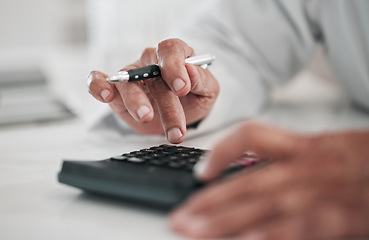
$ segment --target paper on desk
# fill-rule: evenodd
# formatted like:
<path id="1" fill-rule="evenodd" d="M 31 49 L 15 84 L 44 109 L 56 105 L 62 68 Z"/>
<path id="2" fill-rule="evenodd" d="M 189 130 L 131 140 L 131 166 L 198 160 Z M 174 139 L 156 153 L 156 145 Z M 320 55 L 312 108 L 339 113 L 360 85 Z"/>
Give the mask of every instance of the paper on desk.
<path id="1" fill-rule="evenodd" d="M 0 72 L 0 126 L 15 124 L 34 122 L 41 122 L 57 120 L 68 118 L 74 116 L 73 112 L 62 102 L 54 96 L 48 88 L 45 76 L 39 70 L 26 70 L 28 71 L 12 72 Z"/>

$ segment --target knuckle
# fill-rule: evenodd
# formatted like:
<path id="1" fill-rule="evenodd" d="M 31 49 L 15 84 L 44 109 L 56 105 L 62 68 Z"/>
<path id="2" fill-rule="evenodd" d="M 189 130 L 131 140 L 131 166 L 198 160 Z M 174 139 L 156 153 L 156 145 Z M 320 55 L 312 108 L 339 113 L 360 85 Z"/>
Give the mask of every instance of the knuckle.
<path id="1" fill-rule="evenodd" d="M 178 43 L 180 42 L 177 42 L 181 40 L 178 39 L 168 39 L 161 41 L 158 45 L 158 49 L 168 48 L 172 48 L 178 46 Z"/>
<path id="2" fill-rule="evenodd" d="M 194 75 L 192 76 L 191 77 L 191 86 L 192 90 L 195 90 L 200 87 L 201 81 L 207 77 L 203 75 L 205 74 L 200 70 L 201 71 L 196 71 Z"/>
<path id="3" fill-rule="evenodd" d="M 261 139 L 260 138 L 260 134 L 264 133 L 264 129 L 261 124 L 253 121 L 245 120 L 247 121 L 242 122 L 236 130 L 236 134 L 239 135 L 243 142 L 247 142 L 250 144 L 250 148 L 254 151 L 256 151 L 255 147 L 259 146 L 259 145 L 264 143 L 259 141 L 263 140 Z"/>
<path id="4" fill-rule="evenodd" d="M 215 98 L 216 97 L 219 95 L 220 90 L 220 86 L 218 82 L 218 81 L 215 80 L 213 83 L 213 90 L 212 95 L 213 93 Z M 212 75 L 210 76 L 215 79 Z"/>
<path id="5" fill-rule="evenodd" d="M 157 51 L 159 56 L 163 54 L 161 53 L 168 53 L 168 51 L 172 54 L 179 54 L 184 52 L 184 48 L 185 44 L 182 40 L 176 39 L 166 39 L 168 40 L 164 40 L 158 44 Z"/>
<path id="6" fill-rule="evenodd" d="M 157 63 L 157 59 L 156 50 L 155 48 L 146 48 L 142 53 L 141 57 L 139 62 L 143 63 L 145 65 L 149 64 L 153 64 Z"/>
<path id="7" fill-rule="evenodd" d="M 92 80 L 89 84 L 89 92 L 92 94 L 96 94 L 96 92 L 100 90 L 99 84 L 95 81 L 97 80 Z"/>
<path id="8" fill-rule="evenodd" d="M 207 70 L 200 69 L 197 75 L 196 73 L 192 80 L 191 78 L 191 86 L 193 91 L 195 91 L 199 88 L 202 88 L 204 92 L 204 95 L 210 98 L 217 98 L 217 95 L 218 97 L 220 91 L 220 87 L 218 81 L 211 81 L 212 86 L 210 88 L 206 87 L 206 83 L 203 82 L 208 82 L 209 79 L 215 79 L 211 73 Z"/>
<path id="9" fill-rule="evenodd" d="M 165 80 L 167 77 L 168 70 L 169 71 L 177 70 L 178 68 L 179 63 L 180 65 L 180 61 L 176 60 L 172 60 L 174 61 L 162 61 L 162 63 L 161 64 L 164 69 L 162 69 L 162 76 Z"/>
<path id="10" fill-rule="evenodd" d="M 180 109 L 179 109 L 174 105 L 172 106 L 166 106 L 165 108 L 161 108 L 160 111 L 161 112 L 160 115 L 161 115 L 163 119 L 173 119 L 173 120 L 178 118 L 181 114 Z"/>
<path id="11" fill-rule="evenodd" d="M 206 97 L 203 97 L 199 98 L 195 98 L 193 104 L 197 107 L 197 111 L 202 111 L 207 112 L 211 107 L 214 103 L 215 102 L 215 98 Z"/>
<path id="12" fill-rule="evenodd" d="M 166 92 L 170 90 L 169 88 L 161 78 L 154 78 L 147 81 L 146 82 L 147 85 L 150 92 L 155 99 L 156 96 L 160 96 Z"/>
<path id="13" fill-rule="evenodd" d="M 245 121 L 241 123 L 239 127 L 240 132 L 245 133 L 255 132 L 256 131 L 257 133 L 261 126 L 259 125 L 261 124 L 252 121 Z"/>
<path id="14" fill-rule="evenodd" d="M 150 48 L 145 48 L 142 54 L 143 55 L 150 55 L 155 54 L 156 51 L 155 48 L 149 47 Z"/>

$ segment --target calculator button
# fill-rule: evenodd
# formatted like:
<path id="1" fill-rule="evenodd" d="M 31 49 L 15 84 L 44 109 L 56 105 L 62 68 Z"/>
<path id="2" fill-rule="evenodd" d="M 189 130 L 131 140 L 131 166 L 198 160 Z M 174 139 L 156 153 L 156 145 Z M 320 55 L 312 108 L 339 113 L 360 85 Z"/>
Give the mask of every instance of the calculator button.
<path id="1" fill-rule="evenodd" d="M 179 158 L 178 157 L 174 155 L 170 155 L 165 158 L 168 159 L 168 161 L 175 161 Z"/>
<path id="2" fill-rule="evenodd" d="M 166 149 L 163 147 L 158 146 L 156 147 L 152 147 L 149 149 L 157 151 L 164 150 Z"/>
<path id="3" fill-rule="evenodd" d="M 184 151 L 188 150 L 188 148 L 179 146 L 177 147 L 177 151 Z"/>
<path id="4" fill-rule="evenodd" d="M 187 153 L 192 156 L 196 155 L 200 155 L 201 153 L 197 151 L 192 150 L 188 152 Z"/>
<path id="5" fill-rule="evenodd" d="M 180 163 L 176 162 L 170 162 L 169 161 L 168 166 L 174 168 L 179 168 L 183 167 Z"/>
<path id="6" fill-rule="evenodd" d="M 178 157 L 181 158 L 186 158 L 190 157 L 190 154 L 185 153 L 182 153 L 178 154 Z"/>
<path id="7" fill-rule="evenodd" d="M 189 162 L 185 160 L 181 160 L 177 162 L 179 163 L 177 164 L 179 164 L 183 167 L 185 167 L 188 163 Z"/>
<path id="8" fill-rule="evenodd" d="M 151 156 L 153 158 L 159 158 L 162 156 L 160 154 L 156 153 L 152 153 Z"/>
<path id="9" fill-rule="evenodd" d="M 124 155 L 120 155 L 116 156 L 110 158 L 113 160 L 123 161 L 127 159 L 128 158 Z"/>
<path id="10" fill-rule="evenodd" d="M 167 164 L 165 163 L 167 162 L 159 159 L 154 159 L 149 162 L 149 163 L 155 165 L 161 165 L 159 166 L 164 165 Z"/>
<path id="11" fill-rule="evenodd" d="M 134 155 L 143 155 L 144 153 L 140 151 L 132 151 L 134 152 L 130 152 L 129 154 Z"/>
<path id="12" fill-rule="evenodd" d="M 157 151 L 153 149 L 142 149 L 141 151 L 144 153 L 154 153 Z"/>
<path id="13" fill-rule="evenodd" d="M 153 159 L 152 156 L 148 155 L 145 155 L 141 156 L 141 158 L 147 161 L 149 161 Z"/>
<path id="14" fill-rule="evenodd" d="M 188 170 L 192 171 L 194 167 L 194 164 L 187 164 L 185 167 L 186 170 Z"/>
<path id="15" fill-rule="evenodd" d="M 170 155 L 173 153 L 166 150 L 164 150 L 161 152 L 164 156 Z"/>
<path id="16" fill-rule="evenodd" d="M 187 162 L 190 163 L 191 163 L 195 164 L 199 159 L 200 158 L 191 157 L 189 158 L 187 158 Z"/>
<path id="17" fill-rule="evenodd" d="M 128 157 L 126 160 L 130 162 L 139 163 L 146 161 L 142 158 L 136 157 Z"/>

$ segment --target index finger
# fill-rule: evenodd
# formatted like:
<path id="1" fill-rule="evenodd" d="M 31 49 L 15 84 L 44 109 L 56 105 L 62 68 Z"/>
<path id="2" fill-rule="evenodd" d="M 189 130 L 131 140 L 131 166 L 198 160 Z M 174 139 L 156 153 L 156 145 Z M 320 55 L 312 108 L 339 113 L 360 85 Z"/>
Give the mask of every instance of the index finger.
<path id="1" fill-rule="evenodd" d="M 168 141 L 172 143 L 180 143 L 184 140 L 186 131 L 186 121 L 183 109 L 179 99 L 168 87 L 166 83 L 160 78 L 154 78 L 146 81 L 147 85 L 150 90 L 151 95 L 158 109 L 163 128 L 166 134 Z"/>
<path id="2" fill-rule="evenodd" d="M 185 64 L 185 59 L 192 56 L 194 53 L 193 49 L 181 40 L 177 39 L 169 39 L 159 43 L 157 50 L 158 63 L 161 69 L 161 74 L 162 78 L 167 84 L 174 93 L 178 96 L 185 96 L 190 91 L 191 87 L 191 83 L 187 71 Z"/>

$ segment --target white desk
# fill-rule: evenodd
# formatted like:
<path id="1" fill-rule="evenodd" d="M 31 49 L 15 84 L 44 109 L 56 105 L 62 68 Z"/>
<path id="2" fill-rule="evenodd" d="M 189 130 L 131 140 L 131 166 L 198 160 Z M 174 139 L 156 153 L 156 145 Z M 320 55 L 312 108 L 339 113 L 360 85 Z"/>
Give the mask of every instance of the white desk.
<path id="1" fill-rule="evenodd" d="M 114 200 L 91 196 L 83 193 L 79 190 L 58 183 L 56 177 L 61 165 L 61 159 L 100 159 L 121 153 L 161 143 L 164 139 L 159 137 L 147 138 L 140 138 L 136 136 L 123 137 L 119 139 L 113 136 L 107 136 L 95 141 L 88 133 L 85 122 L 82 118 L 69 121 L 38 126 L 28 126 L 0 129 L 0 239 L 8 240 L 15 239 L 87 239 L 91 240 L 98 239 L 125 239 L 136 240 L 149 239 L 153 240 L 174 239 L 184 239 L 169 230 L 165 214 L 151 210 L 137 207 Z M 369 127 L 369 115 L 350 107 L 346 101 L 338 101 L 330 99 L 318 99 L 292 103 L 282 100 L 273 104 L 267 111 L 259 116 L 260 120 L 267 121 L 297 129 L 309 131 L 318 131 L 326 129 L 335 129 L 355 127 Z M 214 136 L 205 136 L 187 141 L 183 144 L 202 147 L 210 145 Z"/>
<path id="2" fill-rule="evenodd" d="M 110 156 L 117 148 L 109 149 L 108 145 L 102 146 L 87 142 L 84 135 L 84 127 L 77 121 L 50 126 L 28 127 L 15 129 L 1 130 L 0 135 L 1 156 L 0 165 L 0 222 L 1 226 L 0 239 L 121 239 L 178 239 L 167 229 L 166 218 L 162 213 L 133 207 L 114 201 L 87 195 L 78 190 L 57 183 L 56 175 L 60 168 L 61 159 L 65 158 L 90 159 L 97 159 Z M 132 145 L 126 145 L 120 148 L 121 152 L 133 149 Z"/>

